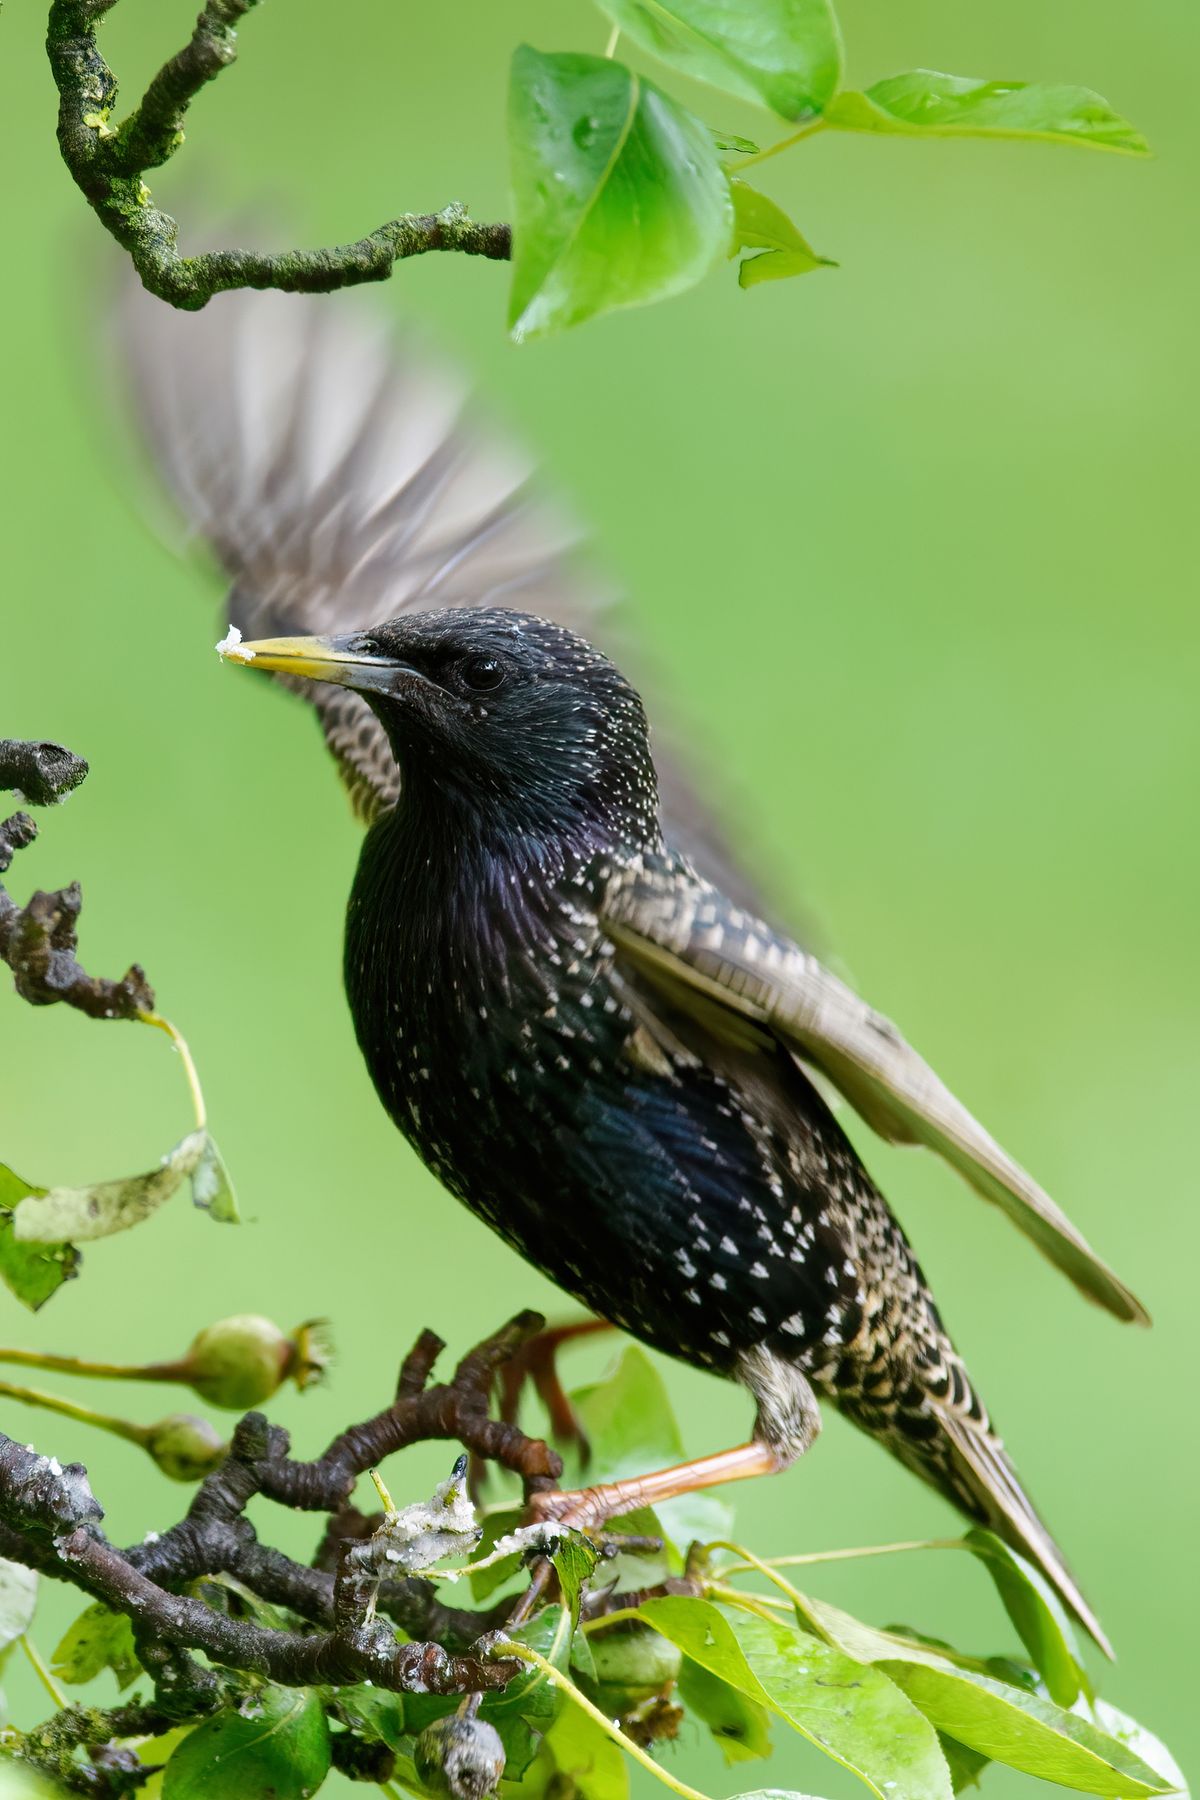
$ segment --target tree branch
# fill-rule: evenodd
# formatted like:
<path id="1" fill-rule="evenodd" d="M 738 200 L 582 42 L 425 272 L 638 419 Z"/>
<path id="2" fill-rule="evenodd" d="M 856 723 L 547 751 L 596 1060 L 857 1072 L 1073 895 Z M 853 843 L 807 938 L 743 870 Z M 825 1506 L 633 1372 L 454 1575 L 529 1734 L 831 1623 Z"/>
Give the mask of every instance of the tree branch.
<path id="1" fill-rule="evenodd" d="M 154 1009 L 154 994 L 141 967 L 135 964 L 118 981 L 89 976 L 77 960 L 77 924 L 83 902 L 78 882 L 54 892 L 38 891 L 20 908 L 0 883 L 0 960 L 12 970 L 17 993 L 34 1006 L 65 1002 L 93 1018 L 132 1019 Z M 52 804 L 85 779 L 88 763 L 57 744 L 0 740 L 0 791 L 15 789 L 36 804 Z M 38 827 L 28 813 L 18 812 L 0 824 L 0 874 L 8 871 L 14 855 L 35 841 Z"/>
<path id="2" fill-rule="evenodd" d="M 117 127 L 108 122 L 117 99 L 117 81 L 96 43 L 96 25 L 117 0 L 52 0 L 46 48 L 60 97 L 58 139 L 65 166 L 101 222 L 129 254 L 146 289 L 178 308 L 197 311 L 217 292 L 246 287 L 315 293 L 388 278 L 397 261 L 439 249 L 504 261 L 511 256 L 511 229 L 507 224 L 474 222 L 459 202 L 435 212 L 394 218 L 358 240 L 332 247 L 271 253 L 234 249 L 184 257 L 178 249 L 179 226 L 173 217 L 153 206 L 143 173 L 168 161 L 182 143 L 187 109 L 202 87 L 232 63 L 236 55 L 236 25 L 257 0 L 206 0 L 188 44 L 158 71 L 135 110 Z"/>
<path id="3" fill-rule="evenodd" d="M 227 1459 L 200 1484 L 183 1521 L 129 1549 L 116 1548 L 99 1528 L 103 1514 L 80 1464 L 62 1466 L 0 1435 L 0 1555 L 72 1585 L 131 1621 L 140 1662 L 154 1681 L 154 1704 L 104 1711 L 73 1706 L 18 1741 L 15 1751 L 80 1791 L 96 1792 L 97 1780 L 76 1761 L 79 1748 L 205 1716 L 243 1693 L 247 1676 L 286 1686 L 343 1686 L 367 1681 L 384 1690 L 466 1695 L 502 1688 L 519 1670 L 490 1654 L 489 1633 L 515 1614 L 511 1598 L 479 1613 L 442 1606 L 430 1581 L 394 1578 L 394 1517 L 367 1520 L 346 1506 L 356 1479 L 394 1450 L 419 1441 L 447 1439 L 520 1475 L 526 1496 L 557 1483 L 562 1463 L 549 1447 L 488 1412 L 497 1370 L 544 1324 L 539 1315 L 523 1312 L 465 1356 L 447 1383 L 428 1383 L 441 1340 L 425 1331 L 404 1361 L 394 1402 L 375 1416 L 340 1433 L 315 1460 L 293 1460 L 286 1432 L 252 1411 L 234 1429 Z M 314 1566 L 306 1566 L 261 1543 L 245 1511 L 256 1495 L 332 1515 Z M 236 1596 L 210 1578 L 229 1576 L 258 1600 L 288 1609 L 284 1630 L 239 1615 Z M 133 1779 L 118 1763 L 106 1770 L 104 1792 L 126 1792 Z M 377 1760 L 366 1745 L 344 1751 L 351 1764 L 373 1767 Z M 399 1624 L 414 1641 L 400 1642 L 384 1615 Z"/>

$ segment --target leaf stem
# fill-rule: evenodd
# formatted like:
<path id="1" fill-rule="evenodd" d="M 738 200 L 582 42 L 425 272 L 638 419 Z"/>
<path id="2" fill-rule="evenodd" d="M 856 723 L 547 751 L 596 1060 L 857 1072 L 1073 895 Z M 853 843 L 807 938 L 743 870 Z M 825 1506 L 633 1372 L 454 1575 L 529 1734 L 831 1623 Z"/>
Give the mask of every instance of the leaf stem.
<path id="1" fill-rule="evenodd" d="M 796 1554 L 725 1566 L 714 1572 L 715 1578 L 720 1579 L 755 1568 L 766 1567 L 772 1569 L 810 1565 L 931 1549 L 961 1548 L 962 1539 L 948 1539 L 900 1541 L 888 1544 L 845 1548 L 826 1551 Z"/>
<path id="2" fill-rule="evenodd" d="M 795 1609 L 786 1601 L 777 1602 L 765 1596 L 747 1594 L 739 1590 L 714 1586 L 706 1590 L 706 1597 L 734 1605 L 772 1624 L 779 1623 L 774 1615 L 777 1608 L 784 1607 L 790 1614 Z"/>
<path id="3" fill-rule="evenodd" d="M 758 1594 L 748 1595 L 743 1591 L 714 1581 L 705 1585 L 705 1598 L 737 1604 L 741 1604 L 747 1600 L 753 1600 L 755 1610 L 761 1608 L 785 1612 L 791 1615 L 794 1611 L 794 1604 L 787 1599 Z"/>
<path id="4" fill-rule="evenodd" d="M 194 1110 L 197 1131 L 205 1131 L 207 1127 L 207 1116 L 204 1098 L 196 1066 L 185 1039 L 172 1022 L 156 1012 L 141 1010 L 138 1014 L 139 1021 L 163 1031 L 170 1039 L 182 1059 Z"/>
<path id="5" fill-rule="evenodd" d="M 99 1412 L 93 1409 L 45 1391 L 0 1381 L 0 1396 L 56 1413 L 74 1420 L 92 1425 L 141 1445 L 145 1443 L 146 1429 L 132 1422 Z"/>
<path id="6" fill-rule="evenodd" d="M 157 1364 L 133 1365 L 106 1362 L 46 1352 L 40 1352 L 11 1347 L 0 1347 L 0 1363 L 10 1364 L 78 1377 L 165 1382 L 170 1381 L 188 1382 L 187 1363 L 182 1360 Z"/>
<path id="7" fill-rule="evenodd" d="M 620 25 L 614 25 L 611 31 L 603 52 L 605 58 L 610 60 L 614 57 L 621 33 Z"/>
<path id="8" fill-rule="evenodd" d="M 795 132 L 781 140 L 740 160 L 737 165 L 738 172 L 784 152 L 798 142 L 826 128 L 826 123 L 823 117 L 817 117 L 800 126 Z"/>
<path id="9" fill-rule="evenodd" d="M 709 1547 L 727 1550 L 738 1556 L 753 1569 L 767 1576 L 789 1599 L 810 1630 L 827 1643 L 833 1645 L 835 1641 L 825 1625 L 813 1611 L 806 1597 L 770 1565 L 741 1546 L 727 1540 L 714 1540 Z"/>
<path id="10" fill-rule="evenodd" d="M 58 1686 L 28 1633 L 22 1633 L 19 1640 L 22 1648 L 38 1679 L 57 1709 L 61 1710 L 68 1704 L 65 1694 Z"/>
<path id="11" fill-rule="evenodd" d="M 685 1800 L 708 1800 L 707 1796 L 676 1779 L 646 1752 L 629 1738 L 563 1674 L 539 1652 L 515 1640 L 501 1639 L 496 1643 L 493 1654 L 497 1657 L 512 1657 L 537 1665 L 546 1679 L 559 1688 L 622 1750 Z"/>

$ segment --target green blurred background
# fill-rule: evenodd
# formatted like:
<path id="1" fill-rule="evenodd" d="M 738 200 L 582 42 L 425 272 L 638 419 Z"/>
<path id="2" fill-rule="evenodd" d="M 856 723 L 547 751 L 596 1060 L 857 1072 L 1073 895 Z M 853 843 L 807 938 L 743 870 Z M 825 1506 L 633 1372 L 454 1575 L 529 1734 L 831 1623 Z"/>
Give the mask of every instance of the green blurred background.
<path id="1" fill-rule="evenodd" d="M 682 299 L 517 352 L 503 337 L 504 268 L 432 256 L 400 270 L 376 304 L 429 321 L 574 496 L 629 591 L 677 711 L 690 723 L 786 908 L 814 917 L 865 993 L 891 1013 L 1147 1299 L 1156 1330 L 1126 1331 L 1084 1305 L 1008 1226 L 930 1160 L 867 1143 L 869 1159 L 908 1226 L 977 1380 L 1121 1652 L 1103 1691 L 1165 1736 L 1186 1769 L 1198 1739 L 1188 1628 L 1195 1596 L 1195 1226 L 1197 629 L 1195 624 L 1196 8 L 1187 1 L 854 4 L 842 13 L 854 82 L 921 64 L 979 76 L 1086 81 L 1144 129 L 1158 155 L 1148 164 L 1046 146 L 821 138 L 764 167 L 761 180 L 841 270 L 743 295 L 730 272 Z M 358 835 L 304 710 L 216 662 L 217 581 L 152 538 L 87 317 L 98 237 L 56 157 L 42 6 L 26 3 L 0 19 L 4 109 L 3 637 L 0 732 L 60 738 L 91 759 L 93 775 L 14 870 L 14 890 L 83 880 L 86 963 L 107 973 L 140 958 L 201 1062 L 213 1121 L 251 1221 L 235 1235 L 175 1204 L 142 1231 L 89 1249 L 84 1274 L 33 1320 L 0 1292 L 3 1340 L 133 1360 L 176 1352 L 204 1321 L 238 1310 L 333 1317 L 341 1358 L 326 1389 L 274 1404 L 304 1454 L 387 1397 L 398 1355 L 424 1323 L 459 1347 L 522 1303 L 562 1311 L 549 1287 L 440 1192 L 384 1118 L 359 1064 L 339 986 L 340 933 Z M 246 21 L 240 63 L 196 106 L 188 151 L 154 190 L 220 208 L 273 196 L 311 242 L 357 234 L 397 212 L 464 198 L 481 218 L 506 215 L 505 82 L 512 45 L 599 50 L 607 21 L 582 4 L 403 9 L 379 0 L 291 0 Z M 183 1079 L 162 1038 L 0 999 L 0 1157 L 35 1181 L 79 1182 L 147 1166 L 189 1126 Z M 950 1513 L 872 1446 L 833 1419 L 806 1466 L 737 1494 L 740 1534 L 764 1554 L 940 1533 Z M 1008 1631 L 982 1578 L 956 1559 L 923 1557 L 840 1568 L 817 1589 L 867 1613 L 999 1649 Z M 119 1443 L 4 1404 L 4 1429 L 89 1463 L 118 1541 L 171 1521 L 186 1497 Z M 128 98 L 188 27 L 195 0 L 126 0 L 104 32 Z M 691 1736 L 671 1764 L 717 1793 L 769 1783 L 848 1795 L 851 1779 L 800 1748 L 728 1776 Z M 738 1440 L 749 1422 L 743 1395 L 665 1364 L 693 1453 Z M 770 121 L 722 97 L 667 82 L 727 130 L 769 137 Z M 388 1474 L 397 1493 L 415 1497 L 445 1471 L 445 1449 L 422 1447 Z M 46 1710 L 22 1666 L 6 1675 L 19 1720 Z M 74 1606 L 53 1595 L 35 1635 L 47 1650 Z M 130 1409 L 147 1419 L 185 1399 L 136 1389 Z M 284 1541 L 303 1549 L 312 1523 L 284 1519 Z M 580 1378 L 605 1362 L 599 1349 L 572 1359 Z"/>

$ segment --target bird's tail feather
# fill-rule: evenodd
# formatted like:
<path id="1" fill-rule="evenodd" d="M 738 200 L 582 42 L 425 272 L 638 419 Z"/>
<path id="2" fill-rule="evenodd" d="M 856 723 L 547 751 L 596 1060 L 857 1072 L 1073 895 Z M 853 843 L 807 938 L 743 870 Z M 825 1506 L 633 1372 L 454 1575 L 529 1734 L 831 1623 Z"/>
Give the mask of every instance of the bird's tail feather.
<path id="1" fill-rule="evenodd" d="M 1097 1617 L 1080 1590 L 1055 1541 L 1039 1517 L 998 1437 L 978 1423 L 948 1410 L 940 1418 L 952 1458 L 951 1479 L 973 1511 L 985 1517 L 990 1528 L 1039 1570 L 1105 1655 L 1112 1658 L 1113 1649 Z"/>

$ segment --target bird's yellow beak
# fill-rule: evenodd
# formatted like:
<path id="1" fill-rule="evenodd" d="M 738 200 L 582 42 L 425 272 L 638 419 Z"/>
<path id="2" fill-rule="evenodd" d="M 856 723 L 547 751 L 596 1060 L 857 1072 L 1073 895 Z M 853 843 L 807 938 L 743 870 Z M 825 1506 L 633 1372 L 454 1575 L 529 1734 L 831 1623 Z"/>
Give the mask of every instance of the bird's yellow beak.
<path id="1" fill-rule="evenodd" d="M 262 670 L 359 689 L 385 689 L 403 665 L 389 658 L 369 653 L 362 648 L 361 633 L 340 637 L 303 636 L 244 641 L 236 627 L 231 627 L 226 637 L 215 647 L 222 658 Z"/>

